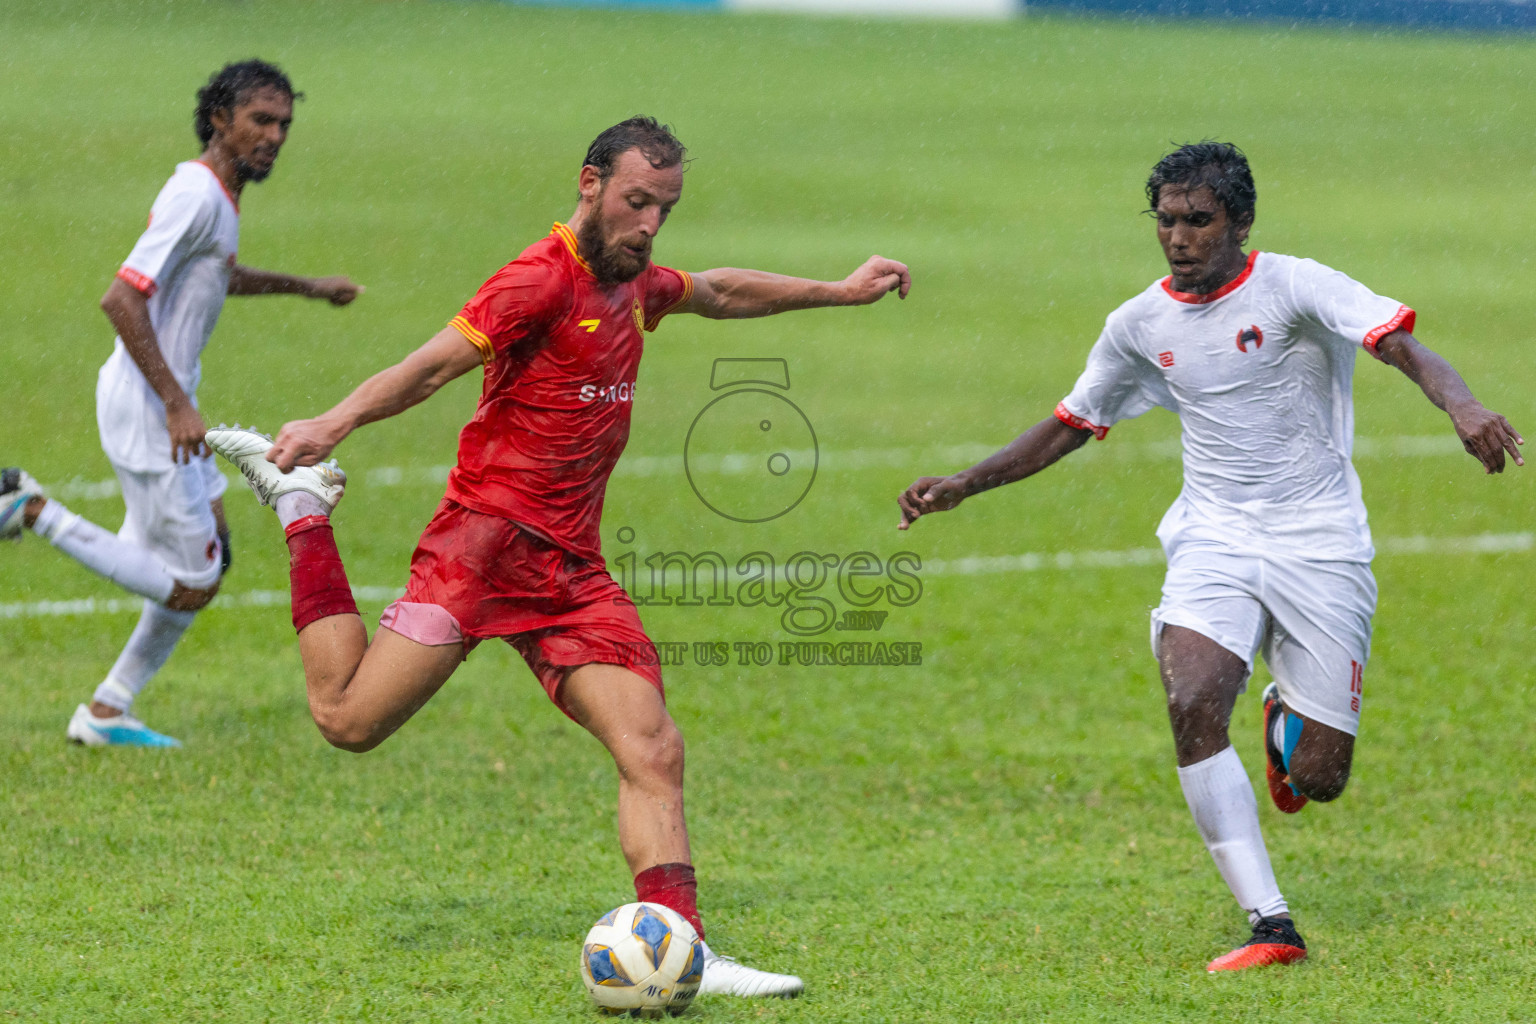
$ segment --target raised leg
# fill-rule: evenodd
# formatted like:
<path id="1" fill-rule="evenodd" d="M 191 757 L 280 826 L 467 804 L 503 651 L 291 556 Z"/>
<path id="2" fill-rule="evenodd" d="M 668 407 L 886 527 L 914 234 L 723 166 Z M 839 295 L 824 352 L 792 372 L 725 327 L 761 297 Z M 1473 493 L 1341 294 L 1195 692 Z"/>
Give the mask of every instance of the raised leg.
<path id="1" fill-rule="evenodd" d="M 300 631 L 299 638 L 311 714 L 325 739 L 336 747 L 358 753 L 373 749 L 387 739 L 432 697 L 464 659 L 461 644 L 427 646 L 380 627 L 371 646 L 359 615 L 332 615 L 310 623 Z"/>
<path id="2" fill-rule="evenodd" d="M 1300 734 L 1285 764 L 1288 783 L 1305 797 L 1320 802 L 1332 801 L 1343 793 L 1351 773 L 1355 736 L 1310 718 L 1287 711 L 1284 716 L 1300 721 L 1279 724 L 1279 730 L 1300 728 Z"/>

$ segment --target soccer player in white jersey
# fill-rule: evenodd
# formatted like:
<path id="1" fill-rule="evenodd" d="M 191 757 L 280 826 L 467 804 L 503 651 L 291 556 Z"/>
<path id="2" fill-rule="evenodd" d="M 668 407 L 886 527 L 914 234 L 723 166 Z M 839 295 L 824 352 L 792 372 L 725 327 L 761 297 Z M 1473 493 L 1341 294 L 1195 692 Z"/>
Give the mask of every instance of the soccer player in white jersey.
<path id="1" fill-rule="evenodd" d="M 297 94 L 281 69 L 252 59 L 224 67 L 199 91 L 193 126 L 205 149 L 197 159 L 179 164 L 153 204 L 149 223 L 100 303 L 119 336 L 97 380 L 97 413 L 101 442 L 120 482 L 127 517 L 115 536 L 46 497 L 34 479 L 16 467 L 0 471 L 0 538 L 17 538 L 28 527 L 96 573 L 145 598 L 140 619 L 122 653 L 89 702 L 78 707 L 66 729 L 69 739 L 88 745 L 178 746 L 175 740 L 150 729 L 130 713 L 136 696 L 165 662 L 196 614 L 214 595 L 231 558 L 221 501 L 225 483 L 204 443 L 205 425 L 195 402 L 202 354 L 227 295 L 298 294 L 346 306 L 361 289 L 345 277 L 307 278 L 252 269 L 237 263 L 240 197 L 245 184 L 266 179 L 286 139 Z"/>
<path id="2" fill-rule="evenodd" d="M 1160 405 L 1181 417 L 1184 486 L 1157 530 L 1169 563 L 1160 606 L 1152 613 L 1152 641 L 1168 700 L 1181 785 L 1200 835 L 1253 929 L 1250 941 L 1209 963 L 1210 972 L 1301 960 L 1307 953 L 1274 876 L 1262 837 L 1254 794 L 1227 733 L 1230 716 L 1260 650 L 1276 681 L 1266 690 L 1264 740 L 1271 797 L 1284 813 L 1340 796 L 1347 782 L 1360 715 L 1376 588 L 1369 566 L 1374 550 L 1352 461 L 1351 379 L 1358 348 L 1403 372 L 1446 414 L 1465 447 L 1491 473 L 1500 473 L 1523 441 L 1504 417 L 1482 407 L 1450 364 L 1414 339 L 1415 311 L 1311 260 L 1242 249 L 1254 221 L 1256 193 L 1246 158 L 1231 145 L 1208 142 L 1183 147 L 1158 162 L 1146 188 L 1171 274 L 1112 312 L 1073 391 L 1045 418 L 996 454 L 953 476 L 920 478 L 899 497 L 902 529 L 926 513 L 952 509 L 968 496 L 1033 475 L 1123 421 Z"/>

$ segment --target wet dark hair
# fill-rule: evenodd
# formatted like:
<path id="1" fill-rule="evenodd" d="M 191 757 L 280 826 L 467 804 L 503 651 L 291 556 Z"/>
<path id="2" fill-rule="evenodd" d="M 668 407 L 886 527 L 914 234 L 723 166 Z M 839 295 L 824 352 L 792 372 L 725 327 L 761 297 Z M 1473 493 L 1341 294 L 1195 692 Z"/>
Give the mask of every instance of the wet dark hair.
<path id="1" fill-rule="evenodd" d="M 583 166 L 593 166 L 604 181 L 611 175 L 621 154 L 637 147 L 654 168 L 661 169 L 681 165 L 686 157 L 686 149 L 673 133 L 671 127 L 660 123 L 653 117 L 635 116 L 606 129 L 593 140 L 583 161 Z"/>
<path id="2" fill-rule="evenodd" d="M 219 71 L 211 75 L 206 85 L 197 91 L 197 105 L 194 115 L 194 129 L 201 143 L 206 147 L 215 132 L 210 118 L 213 112 L 223 110 L 231 113 L 254 90 L 270 86 L 296 100 L 303 98 L 303 94 L 295 91 L 287 75 L 275 65 L 256 59 L 227 64 Z"/>
<path id="3" fill-rule="evenodd" d="M 1236 223 L 1251 222 L 1256 211 L 1256 189 L 1246 156 L 1235 145 L 1206 140 L 1198 143 L 1186 144 L 1161 159 L 1154 168 L 1146 184 L 1146 192 L 1150 205 L 1148 213 L 1156 211 L 1162 189 L 1167 185 L 1190 191 L 1204 187 L 1211 189 L 1231 220 Z"/>

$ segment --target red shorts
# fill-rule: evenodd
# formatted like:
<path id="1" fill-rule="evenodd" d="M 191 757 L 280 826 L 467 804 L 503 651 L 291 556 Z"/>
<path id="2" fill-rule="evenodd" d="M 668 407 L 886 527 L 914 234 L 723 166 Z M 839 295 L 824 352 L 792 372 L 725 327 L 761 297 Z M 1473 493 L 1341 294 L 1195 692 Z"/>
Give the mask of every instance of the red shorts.
<path id="1" fill-rule="evenodd" d="M 568 669 L 591 663 L 615 664 L 631 670 L 664 693 L 656 650 L 644 631 L 633 602 L 600 562 L 577 557 L 505 517 L 478 513 L 445 498 L 423 534 L 412 559 L 410 578 L 405 595 L 386 609 L 380 625 L 426 646 L 461 642 L 466 656 L 482 639 L 503 638 L 520 652 L 556 705 L 566 710 L 557 692 Z"/>

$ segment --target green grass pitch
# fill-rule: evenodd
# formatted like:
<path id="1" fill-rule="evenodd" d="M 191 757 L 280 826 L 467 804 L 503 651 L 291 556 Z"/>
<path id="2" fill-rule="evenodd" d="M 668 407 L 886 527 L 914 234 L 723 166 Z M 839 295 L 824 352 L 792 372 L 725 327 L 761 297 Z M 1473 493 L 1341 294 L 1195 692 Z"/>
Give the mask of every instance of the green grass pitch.
<path id="1" fill-rule="evenodd" d="M 893 496 L 919 473 L 948 471 L 1039 419 L 1070 386 L 1106 312 L 1163 273 L 1139 185 L 1169 143 L 1214 136 L 1244 145 L 1259 177 L 1258 247 L 1319 258 L 1418 308 L 1421 337 L 1457 363 L 1484 401 L 1536 437 L 1536 352 L 1531 345 L 1532 40 L 1048 18 L 970 25 L 540 10 L 479 3 L 10 2 L 1 9 L 0 380 L 4 386 L 1 464 L 22 464 L 49 485 L 111 478 L 95 437 L 93 383 L 111 340 L 98 300 L 174 161 L 193 157 L 192 92 L 218 63 L 256 53 L 284 64 L 307 95 L 274 178 L 246 193 L 241 259 L 255 266 L 356 276 L 370 291 L 347 311 L 282 299 L 232 299 L 206 356 L 201 401 L 210 418 L 275 426 L 321 409 L 439 328 L 486 276 L 572 210 L 578 158 L 596 130 L 640 110 L 670 120 L 693 151 L 686 195 L 657 246 L 660 261 L 694 270 L 728 264 L 840 277 L 873 251 L 910 261 L 917 282 L 909 301 L 727 325 L 677 317 L 648 339 L 629 458 L 610 488 L 603 533 L 610 557 L 680 550 L 919 554 L 929 565 L 917 603 L 892 609 L 880 632 L 821 637 L 922 643 L 922 667 L 678 666 L 668 669 L 669 700 L 689 742 L 690 815 L 711 941 L 753 964 L 803 974 L 809 992 L 793 1004 L 699 1001 L 688 1016 L 707 1021 L 1517 1021 L 1536 990 L 1531 554 L 1536 467 L 1490 479 L 1456 450 L 1445 420 L 1398 374 L 1362 358 L 1356 386 L 1361 473 L 1379 542 L 1381 598 L 1355 777 L 1343 801 L 1289 818 L 1262 811 L 1275 866 L 1314 955 L 1296 968 L 1211 979 L 1201 967 L 1244 935 L 1243 922 L 1196 837 L 1178 788 L 1146 627 L 1161 568 L 1133 555 L 1014 572 L 956 573 L 963 557 L 1144 550 L 1179 481 L 1173 417 L 1150 414 L 1045 475 L 898 534 Z M 0 1021 L 553 1021 L 590 1019 L 575 960 L 585 927 L 633 893 L 612 837 L 612 767 L 596 744 L 553 709 L 513 651 L 487 643 L 400 735 L 366 758 L 328 749 L 309 722 L 286 606 L 228 601 L 206 612 L 138 710 L 188 746 L 167 754 L 68 748 L 62 730 L 125 640 L 132 614 L 36 615 L 36 602 L 119 596 L 32 537 L 0 565 Z M 698 503 L 677 462 L 716 357 L 783 357 L 824 459 L 802 506 L 767 525 L 732 524 Z M 356 482 L 336 520 L 354 585 L 398 588 L 479 385 L 467 377 L 416 411 L 360 432 L 337 453 Z M 286 588 L 286 554 L 271 515 L 232 487 L 233 597 Z M 645 607 L 658 641 L 789 640 L 765 607 Z M 1261 778 L 1257 699 L 1241 702 L 1233 730 L 1251 776 Z M 77 486 L 71 507 L 115 528 L 121 503 Z M 1456 549 L 1456 539 L 1509 534 L 1483 554 Z"/>

